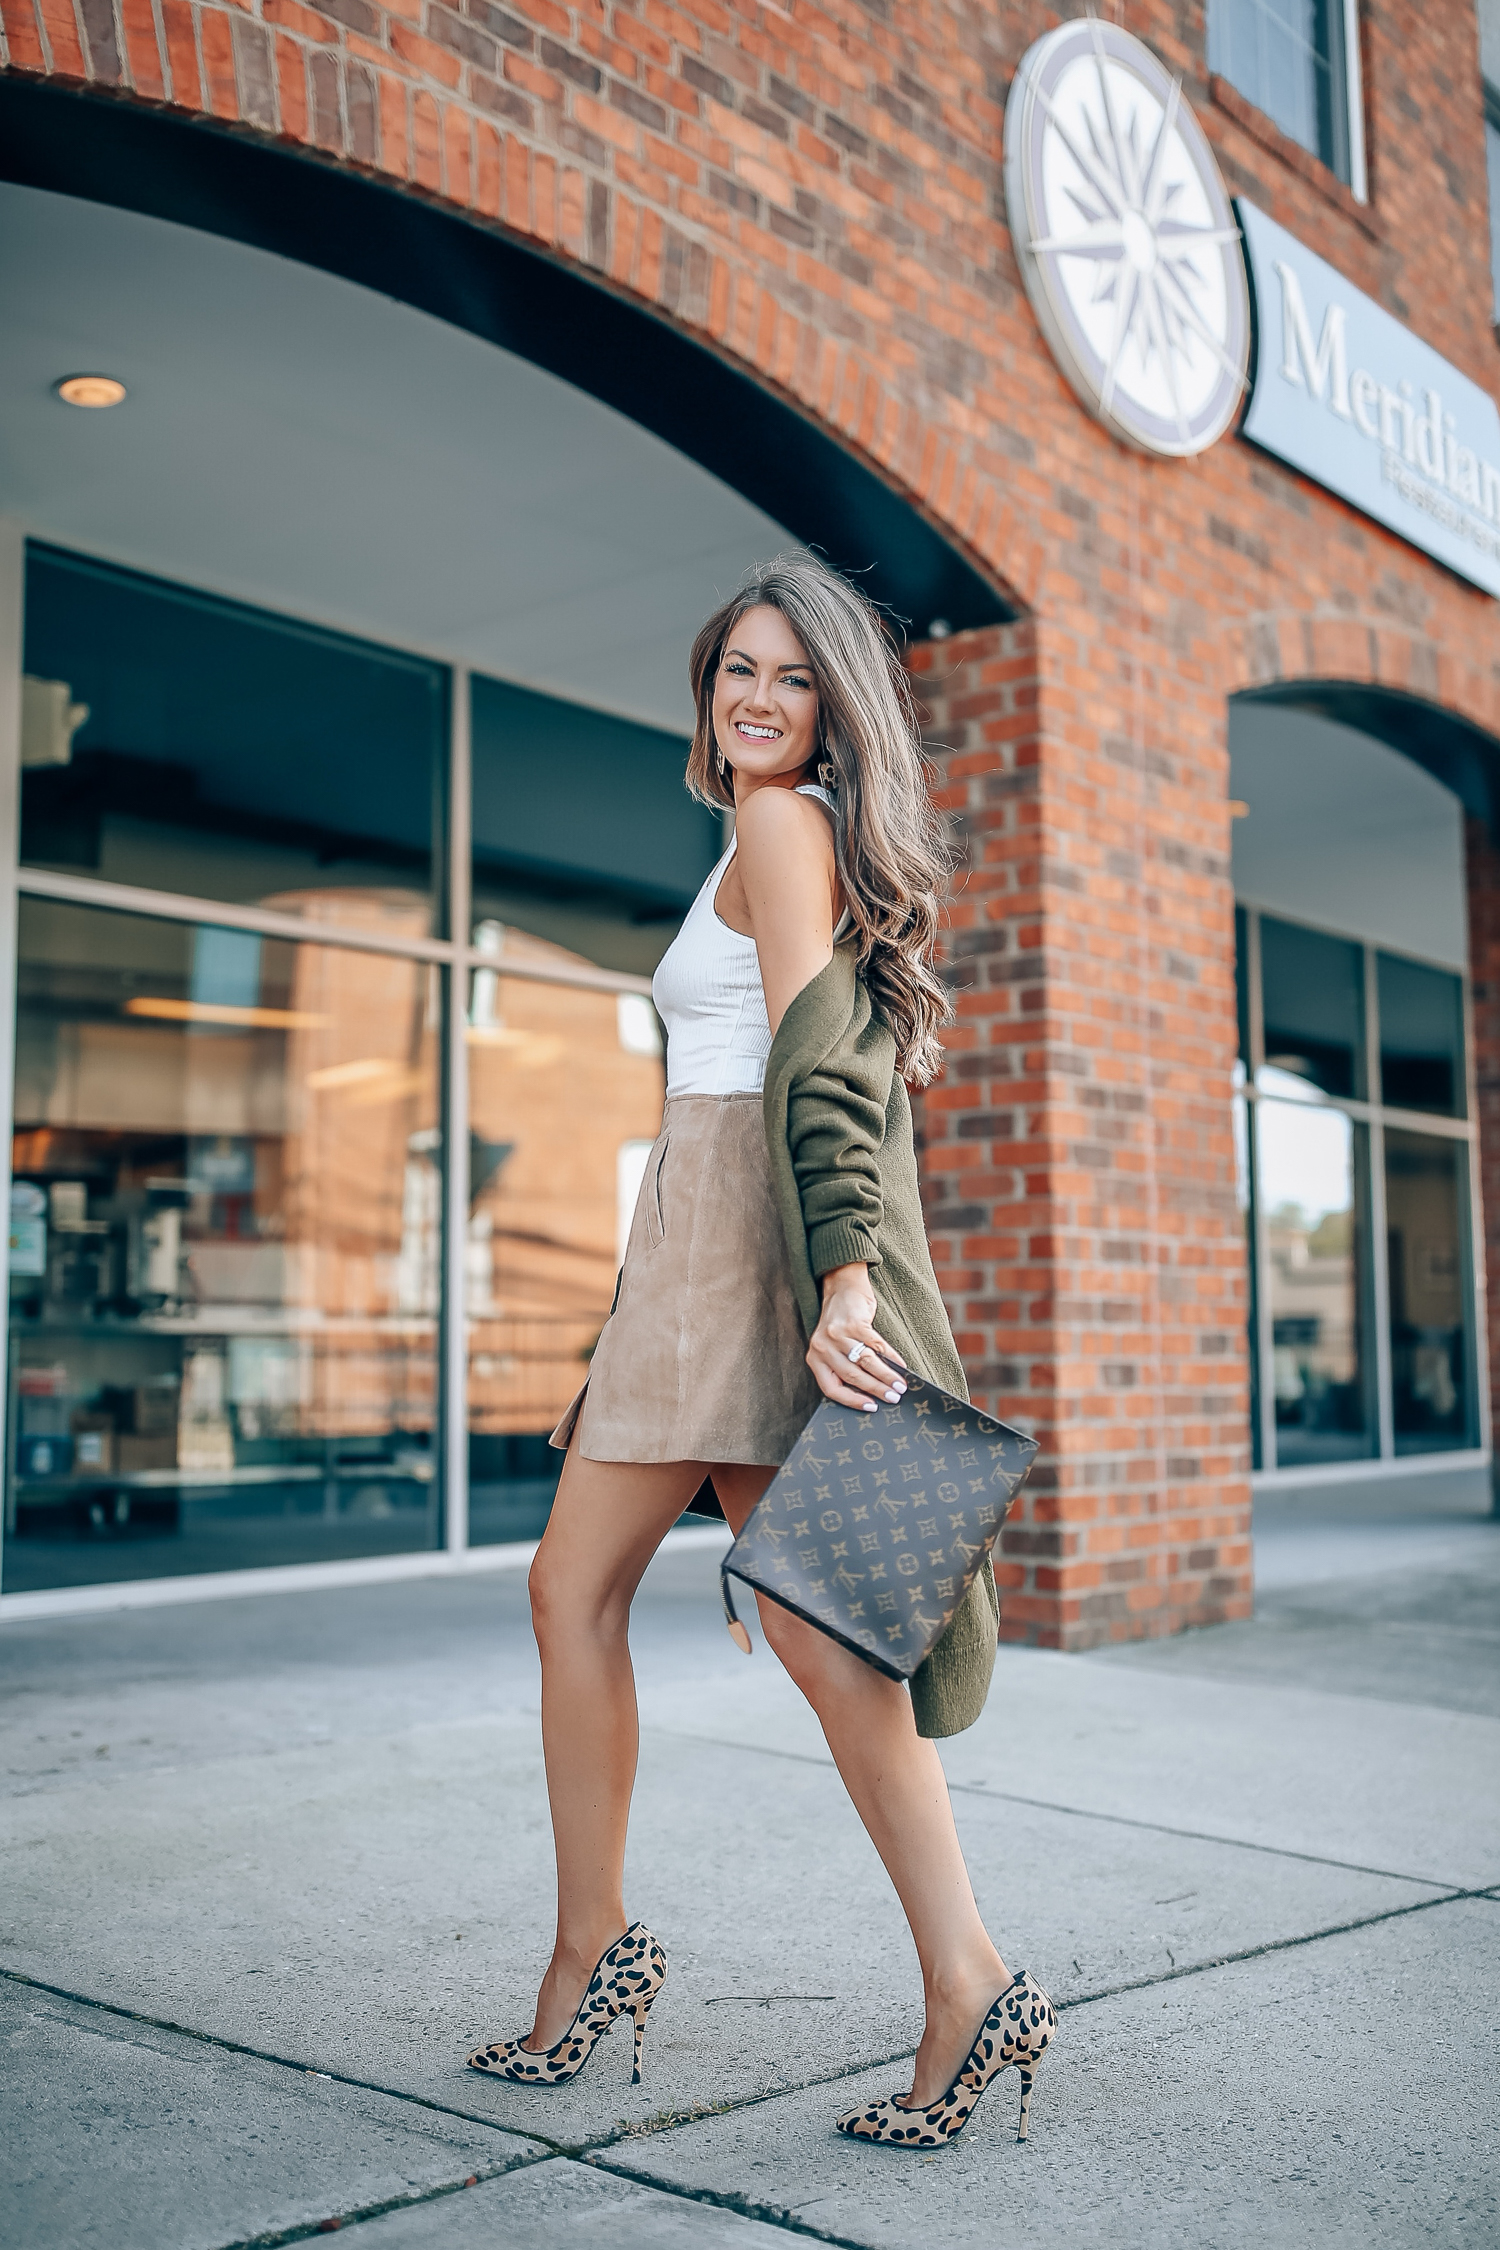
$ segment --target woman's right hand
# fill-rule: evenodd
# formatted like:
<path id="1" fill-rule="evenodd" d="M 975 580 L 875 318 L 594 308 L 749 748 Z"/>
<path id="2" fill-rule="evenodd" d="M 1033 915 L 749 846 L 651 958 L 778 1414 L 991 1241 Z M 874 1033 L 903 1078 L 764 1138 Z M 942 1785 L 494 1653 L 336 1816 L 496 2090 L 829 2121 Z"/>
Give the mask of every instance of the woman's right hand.
<path id="1" fill-rule="evenodd" d="M 866 1264 L 858 1263 L 831 1270 L 822 1279 L 822 1311 L 805 1358 L 825 1396 L 843 1405 L 873 1412 L 880 1402 L 897 1403 L 907 1387 L 903 1372 L 905 1361 L 872 1325 L 877 1307 Z"/>

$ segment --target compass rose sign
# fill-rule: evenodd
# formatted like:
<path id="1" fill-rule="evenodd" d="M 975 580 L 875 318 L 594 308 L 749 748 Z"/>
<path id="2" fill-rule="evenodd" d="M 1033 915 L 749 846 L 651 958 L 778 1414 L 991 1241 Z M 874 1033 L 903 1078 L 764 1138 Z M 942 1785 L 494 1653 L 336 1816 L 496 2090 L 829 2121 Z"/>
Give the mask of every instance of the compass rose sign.
<path id="1" fill-rule="evenodd" d="M 1174 80 L 1142 42 L 1114 26 L 1087 17 L 1066 23 L 1037 41 L 1023 58 L 1009 96 L 1005 122 L 1005 185 L 1010 225 L 1032 306 L 1060 367 L 1086 407 L 1114 434 L 1146 452 L 1181 457 L 1204 451 L 1231 426 L 1245 387 L 1251 321 L 1240 234 L 1208 142 Z"/>

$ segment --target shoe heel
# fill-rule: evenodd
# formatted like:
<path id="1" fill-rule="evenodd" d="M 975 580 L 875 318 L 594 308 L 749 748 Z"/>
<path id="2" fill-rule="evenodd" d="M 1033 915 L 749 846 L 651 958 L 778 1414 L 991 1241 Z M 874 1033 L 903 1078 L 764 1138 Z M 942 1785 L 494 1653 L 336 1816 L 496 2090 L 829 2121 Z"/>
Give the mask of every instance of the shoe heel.
<path id="1" fill-rule="evenodd" d="M 1017 2138 L 1018 2142 L 1024 2142 L 1028 2139 L 1029 2113 L 1035 2069 L 1022 2066 L 1020 2070 L 1021 2098 Z"/>
<path id="2" fill-rule="evenodd" d="M 637 2003 L 631 2010 L 634 2021 L 634 2050 L 632 2086 L 640 2085 L 642 2077 L 642 2053 L 647 2020 L 655 1994 Z"/>

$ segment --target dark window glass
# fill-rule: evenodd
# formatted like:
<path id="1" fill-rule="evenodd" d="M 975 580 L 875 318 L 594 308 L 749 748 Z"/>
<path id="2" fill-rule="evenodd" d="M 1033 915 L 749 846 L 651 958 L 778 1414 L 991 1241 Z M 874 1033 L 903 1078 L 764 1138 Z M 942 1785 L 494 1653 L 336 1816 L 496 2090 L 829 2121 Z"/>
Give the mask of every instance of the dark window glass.
<path id="1" fill-rule="evenodd" d="M 477 944 L 503 950 L 505 930 L 518 929 L 571 957 L 627 972 L 651 973 L 724 845 L 719 817 L 689 797 L 683 779 L 688 747 L 686 739 L 485 677 L 472 681 L 473 783 L 473 894 Z"/>
<path id="2" fill-rule="evenodd" d="M 433 928 L 433 841 L 439 777 L 446 771 L 447 674 L 436 665 L 43 547 L 30 548 L 27 567 L 21 854 L 27 864 L 234 903 L 263 905 L 329 923 L 424 936 Z"/>
<path id="3" fill-rule="evenodd" d="M 1382 953 L 1377 960 L 1382 1100 L 1389 1105 L 1453 1116 L 1464 1115 L 1466 1103 L 1462 985 L 1458 975 Z"/>
<path id="4" fill-rule="evenodd" d="M 1235 964 L 1238 1044 L 1238 1055 L 1246 1070 L 1250 1068 L 1251 1055 L 1248 944 L 1248 917 L 1245 909 L 1237 907 L 1235 911 Z"/>
<path id="5" fill-rule="evenodd" d="M 1291 137 L 1346 181 L 1350 178 L 1350 163 L 1342 0 L 1209 0 L 1209 66 L 1224 77 Z"/>
<path id="6" fill-rule="evenodd" d="M 1393 1422 L 1397 1454 L 1411 1454 L 1476 1444 L 1471 1348 L 1472 1293 L 1467 1238 L 1468 1147 L 1464 1142 L 1387 1128 L 1385 1135 Z"/>
<path id="7" fill-rule="evenodd" d="M 1308 1088 L 1344 1098 L 1364 1096 L 1363 953 L 1359 945 L 1262 916 L 1259 924 L 1265 1071 L 1304 1082 Z"/>
<path id="8" fill-rule="evenodd" d="M 1309 1465 L 1370 1456 L 1378 1448 L 1368 1316 L 1367 1131 L 1338 1109 L 1264 1100 L 1256 1106 L 1257 1188 L 1267 1239 L 1277 1466 Z"/>
<path id="9" fill-rule="evenodd" d="M 1252 1466 L 1256 1470 L 1262 1469 L 1261 1375 L 1259 1337 L 1258 1282 L 1255 1240 L 1254 1160 L 1256 1121 L 1253 1107 L 1241 1093 L 1233 1096 L 1232 1119 L 1236 1166 L 1236 1194 L 1245 1236 L 1248 1284 L 1248 1347 L 1250 1382 L 1250 1415 Z"/>
<path id="10" fill-rule="evenodd" d="M 3 1580 L 8 1591 L 429 1548 L 439 1536 L 434 1434 L 440 1222 L 437 971 L 402 958 L 21 898 L 10 1258 L 10 1449 Z"/>
<path id="11" fill-rule="evenodd" d="M 473 974 L 468 1038 L 471 1097 L 471 1210 L 465 1284 L 469 1358 L 470 1536 L 475 1544 L 535 1536 L 545 1523 L 562 1458 L 546 1441 L 588 1374 L 588 1362 L 608 1314 L 648 1156 L 660 1127 L 665 1090 L 660 1028 L 648 998 L 531 982 L 481 969 Z"/>

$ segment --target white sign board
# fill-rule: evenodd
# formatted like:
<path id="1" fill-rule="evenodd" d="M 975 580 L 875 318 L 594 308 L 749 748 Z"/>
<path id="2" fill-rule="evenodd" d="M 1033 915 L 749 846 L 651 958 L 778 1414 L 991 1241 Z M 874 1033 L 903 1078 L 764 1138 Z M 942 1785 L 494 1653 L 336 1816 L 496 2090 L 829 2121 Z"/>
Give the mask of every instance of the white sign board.
<path id="1" fill-rule="evenodd" d="M 1494 399 L 1314 253 L 1242 199 L 1238 204 L 1256 315 L 1256 360 L 1252 394 L 1242 433 L 1485 590 L 1500 597 L 1500 414 Z"/>

